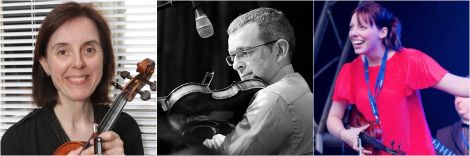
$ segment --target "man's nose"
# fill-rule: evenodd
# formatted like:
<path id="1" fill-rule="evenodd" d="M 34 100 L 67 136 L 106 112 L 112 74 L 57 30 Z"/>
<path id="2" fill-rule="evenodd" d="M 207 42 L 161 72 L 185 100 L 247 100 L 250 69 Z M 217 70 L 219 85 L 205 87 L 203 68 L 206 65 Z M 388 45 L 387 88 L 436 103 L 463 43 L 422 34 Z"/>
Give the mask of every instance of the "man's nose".
<path id="1" fill-rule="evenodd" d="M 245 67 L 245 63 L 241 61 L 236 57 L 235 57 L 233 61 L 234 62 L 232 66 L 233 69 L 237 71 L 243 71 L 244 67 Z"/>

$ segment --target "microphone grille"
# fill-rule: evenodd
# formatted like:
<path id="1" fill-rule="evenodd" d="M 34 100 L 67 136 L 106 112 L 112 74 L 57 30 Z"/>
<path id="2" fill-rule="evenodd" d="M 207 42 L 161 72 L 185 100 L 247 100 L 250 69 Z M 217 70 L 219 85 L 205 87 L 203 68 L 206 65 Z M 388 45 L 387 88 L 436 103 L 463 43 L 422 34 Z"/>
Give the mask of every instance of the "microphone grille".
<path id="1" fill-rule="evenodd" d="M 202 16 L 197 17 L 195 21 L 196 23 L 196 28 L 200 37 L 203 38 L 207 38 L 213 35 L 214 33 L 213 27 L 208 17 L 204 14 L 200 15 Z"/>

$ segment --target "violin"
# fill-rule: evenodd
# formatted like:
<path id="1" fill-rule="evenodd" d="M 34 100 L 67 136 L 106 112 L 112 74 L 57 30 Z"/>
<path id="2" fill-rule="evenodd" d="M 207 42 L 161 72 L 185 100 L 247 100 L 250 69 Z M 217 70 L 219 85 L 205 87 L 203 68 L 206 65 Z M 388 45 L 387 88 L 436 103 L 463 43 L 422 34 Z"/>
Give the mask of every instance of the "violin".
<path id="1" fill-rule="evenodd" d="M 237 123 L 241 120 L 252 98 L 257 92 L 259 90 L 266 87 L 266 83 L 258 79 L 253 79 L 235 82 L 228 86 L 222 89 L 214 90 L 209 87 L 213 77 L 213 73 L 206 73 L 202 83 L 193 83 L 195 82 L 186 83 L 175 88 L 168 96 L 160 97 L 157 99 L 158 103 L 163 109 L 172 127 L 176 129 L 185 138 L 191 140 L 197 143 L 202 143 L 205 139 L 212 138 L 213 135 L 218 134 L 226 135 L 232 131 Z"/>
<path id="2" fill-rule="evenodd" d="M 372 151 L 372 155 L 380 155 L 379 151 L 384 151 L 390 154 L 395 155 L 405 155 L 405 152 L 404 152 L 400 150 L 400 146 L 398 146 L 398 149 L 392 149 L 387 147 L 383 144 L 382 133 L 381 125 L 375 122 L 369 121 L 365 118 L 361 112 L 359 112 L 355 105 L 350 105 L 347 109 L 347 111 L 344 118 L 343 119 L 343 123 L 345 123 L 347 130 L 351 127 L 361 127 L 365 125 L 369 124 L 369 127 L 362 132 L 359 133 L 359 137 L 361 141 L 365 142 L 364 149 L 371 151 Z"/>
<path id="3" fill-rule="evenodd" d="M 156 91 L 156 81 L 150 82 L 149 80 L 154 72 L 155 66 L 155 62 L 147 57 L 146 59 L 136 64 L 138 65 L 136 70 L 139 74 L 133 77 L 126 71 L 120 72 L 120 76 L 124 79 L 127 78 L 131 80 L 123 87 L 115 82 L 111 82 L 110 84 L 123 91 L 114 99 L 111 107 L 106 114 L 98 126 L 99 127 L 94 127 L 94 133 L 87 142 L 73 141 L 68 142 L 58 147 L 55 151 L 53 155 L 66 155 L 71 151 L 83 147 L 84 150 L 92 145 L 88 142 L 93 138 L 95 142 L 95 154 L 101 154 L 100 140 L 101 138 L 97 137 L 99 133 L 108 131 L 112 129 L 124 107 L 126 103 L 132 101 L 136 95 L 136 94 L 140 94 L 141 100 L 146 100 L 150 99 L 150 91 L 140 91 L 147 83 L 152 91 Z"/>

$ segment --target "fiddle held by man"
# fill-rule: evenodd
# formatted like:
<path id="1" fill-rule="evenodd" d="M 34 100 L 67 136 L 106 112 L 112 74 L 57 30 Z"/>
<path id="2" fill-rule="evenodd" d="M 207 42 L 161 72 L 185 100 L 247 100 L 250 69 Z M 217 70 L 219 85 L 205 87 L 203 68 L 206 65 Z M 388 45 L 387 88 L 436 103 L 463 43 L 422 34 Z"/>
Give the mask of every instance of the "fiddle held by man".
<path id="1" fill-rule="evenodd" d="M 186 83 L 175 88 L 168 96 L 160 97 L 158 101 L 172 128 L 174 128 L 184 137 L 190 141 L 193 140 L 195 145 L 201 144 L 205 139 L 210 138 L 216 134 L 227 134 L 231 132 L 236 124 L 240 121 L 252 97 L 261 89 L 266 87 L 266 83 L 258 79 L 252 79 L 234 82 L 230 85 L 221 89 L 212 89 L 209 87 L 213 77 L 214 73 L 207 73 L 202 83 L 193 83 L 195 82 Z M 208 82 L 204 82 L 207 78 Z"/>
<path id="2" fill-rule="evenodd" d="M 294 155 L 305 154 L 313 154 L 313 94 L 306 81 L 300 74 L 295 72 L 291 62 L 295 49 L 295 37 L 293 28 L 289 21 L 281 11 L 271 8 L 257 8 L 235 18 L 227 29 L 228 37 L 229 56 L 225 60 L 237 73 L 242 81 L 255 78 L 259 78 L 269 85 L 258 91 L 251 101 L 241 121 L 237 123 L 233 131 L 227 135 L 217 134 L 210 139 L 206 139 L 203 144 L 208 147 L 224 154 L 290 154 Z"/>

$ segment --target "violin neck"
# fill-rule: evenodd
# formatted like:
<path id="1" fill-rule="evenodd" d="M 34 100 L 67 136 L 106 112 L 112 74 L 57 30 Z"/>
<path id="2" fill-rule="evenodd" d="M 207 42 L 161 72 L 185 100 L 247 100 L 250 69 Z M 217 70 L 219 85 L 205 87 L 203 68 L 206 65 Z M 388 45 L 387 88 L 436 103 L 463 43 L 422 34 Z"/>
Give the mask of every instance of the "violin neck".
<path id="1" fill-rule="evenodd" d="M 116 121 L 123 109 L 127 102 L 124 93 L 120 93 L 117 98 L 112 102 L 112 106 L 111 107 L 102 120 L 98 127 L 98 131 L 99 133 L 108 131 L 112 129 Z"/>

